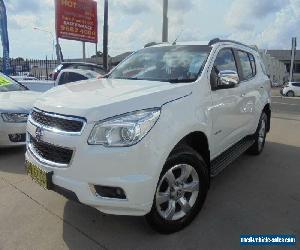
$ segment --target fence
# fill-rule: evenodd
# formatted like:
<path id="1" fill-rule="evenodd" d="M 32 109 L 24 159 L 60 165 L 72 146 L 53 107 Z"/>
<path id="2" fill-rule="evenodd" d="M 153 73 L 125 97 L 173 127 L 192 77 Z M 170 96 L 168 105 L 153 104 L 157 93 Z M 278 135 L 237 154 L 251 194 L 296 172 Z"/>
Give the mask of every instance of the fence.
<path id="1" fill-rule="evenodd" d="M 10 75 L 13 76 L 23 76 L 34 77 L 38 79 L 39 80 L 46 80 L 51 79 L 51 74 L 56 67 L 58 66 L 58 62 L 55 60 L 48 60 L 47 58 L 44 60 L 37 60 L 33 59 L 29 60 L 27 59 L 25 60 L 21 58 L 16 58 L 18 59 L 10 59 Z M 2 73 L 2 63 L 0 63 L 0 68 Z"/>

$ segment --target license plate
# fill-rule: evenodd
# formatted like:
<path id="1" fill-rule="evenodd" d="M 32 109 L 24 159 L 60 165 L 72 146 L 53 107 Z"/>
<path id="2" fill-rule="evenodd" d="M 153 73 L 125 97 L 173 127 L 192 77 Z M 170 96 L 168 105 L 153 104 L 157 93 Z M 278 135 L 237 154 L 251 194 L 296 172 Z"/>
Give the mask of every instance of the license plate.
<path id="1" fill-rule="evenodd" d="M 46 189 L 48 189 L 48 190 L 52 188 L 52 178 L 53 172 L 48 172 L 43 170 L 37 166 L 30 162 L 26 161 L 25 166 L 27 174 L 36 182 L 41 186 Z"/>

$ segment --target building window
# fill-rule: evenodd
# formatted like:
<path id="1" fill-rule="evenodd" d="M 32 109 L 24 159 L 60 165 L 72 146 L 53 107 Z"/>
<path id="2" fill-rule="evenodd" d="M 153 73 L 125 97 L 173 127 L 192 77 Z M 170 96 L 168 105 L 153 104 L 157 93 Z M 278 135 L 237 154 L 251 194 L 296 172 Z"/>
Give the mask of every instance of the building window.
<path id="1" fill-rule="evenodd" d="M 294 65 L 295 69 L 294 67 L 294 73 L 300 73 L 300 64 L 296 64 Z"/>

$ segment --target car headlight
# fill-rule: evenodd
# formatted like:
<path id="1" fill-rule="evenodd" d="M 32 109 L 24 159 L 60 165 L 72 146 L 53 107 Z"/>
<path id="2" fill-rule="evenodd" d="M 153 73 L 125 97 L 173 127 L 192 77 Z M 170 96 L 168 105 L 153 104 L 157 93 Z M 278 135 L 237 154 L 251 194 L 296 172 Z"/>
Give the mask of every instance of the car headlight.
<path id="1" fill-rule="evenodd" d="M 160 115 L 160 109 L 149 109 L 147 110 L 138 111 L 107 119 L 103 121 L 98 122 L 93 129 L 89 137 L 88 143 L 92 145 L 102 145 L 108 147 L 118 147 L 131 146 L 137 143 L 142 140 L 155 124 L 158 119 Z"/>
<path id="2" fill-rule="evenodd" d="M 28 118 L 28 114 L 26 113 L 2 113 L 1 116 L 4 122 L 11 123 L 26 123 Z"/>

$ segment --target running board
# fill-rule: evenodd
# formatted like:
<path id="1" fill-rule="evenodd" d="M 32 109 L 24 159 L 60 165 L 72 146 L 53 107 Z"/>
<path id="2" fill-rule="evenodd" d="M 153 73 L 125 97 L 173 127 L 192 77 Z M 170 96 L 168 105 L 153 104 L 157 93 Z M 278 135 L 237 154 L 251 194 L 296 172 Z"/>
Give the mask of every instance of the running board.
<path id="1" fill-rule="evenodd" d="M 211 163 L 211 177 L 215 177 L 216 176 L 229 165 L 234 161 L 254 144 L 255 140 L 251 137 L 246 137 L 228 149 L 223 153 L 219 156 L 214 159 Z"/>

